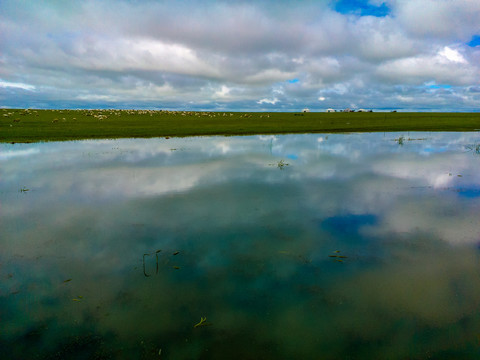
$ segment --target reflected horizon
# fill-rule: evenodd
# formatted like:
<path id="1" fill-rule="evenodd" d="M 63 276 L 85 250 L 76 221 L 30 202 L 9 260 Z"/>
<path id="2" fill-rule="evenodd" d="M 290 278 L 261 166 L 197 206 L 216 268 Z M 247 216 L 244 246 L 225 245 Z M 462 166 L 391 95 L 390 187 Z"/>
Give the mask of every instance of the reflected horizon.
<path id="1" fill-rule="evenodd" d="M 10 358 L 151 358 L 184 359 L 313 358 L 477 358 L 478 349 L 480 290 L 479 259 L 480 156 L 475 150 L 480 138 L 478 133 L 386 133 L 132 139 L 0 145 L 0 267 L 3 280 L 0 289 L 0 314 L 4 327 L 0 339 Z"/>

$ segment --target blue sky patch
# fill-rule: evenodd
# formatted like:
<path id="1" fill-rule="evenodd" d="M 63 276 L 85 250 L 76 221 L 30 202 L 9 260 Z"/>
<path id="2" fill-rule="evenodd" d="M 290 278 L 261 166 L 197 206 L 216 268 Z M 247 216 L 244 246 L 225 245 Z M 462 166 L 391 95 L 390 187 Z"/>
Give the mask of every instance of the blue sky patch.
<path id="1" fill-rule="evenodd" d="M 431 84 L 426 86 L 428 87 L 426 88 L 433 89 L 449 89 L 453 86 L 450 85 L 442 84 Z"/>
<path id="2" fill-rule="evenodd" d="M 298 83 L 299 81 L 299 79 L 298 78 L 294 78 L 296 79 L 291 79 L 286 81 L 291 84 Z"/>
<path id="3" fill-rule="evenodd" d="M 468 46 L 473 47 L 480 46 L 480 35 L 474 35 L 471 40 L 471 41 L 467 43 Z"/>
<path id="4" fill-rule="evenodd" d="M 379 6 L 369 4 L 368 0 L 340 0 L 335 2 L 334 9 L 338 12 L 344 14 L 352 14 L 364 16 L 371 15 L 369 16 L 383 17 L 389 14 L 390 10 L 384 2 Z"/>

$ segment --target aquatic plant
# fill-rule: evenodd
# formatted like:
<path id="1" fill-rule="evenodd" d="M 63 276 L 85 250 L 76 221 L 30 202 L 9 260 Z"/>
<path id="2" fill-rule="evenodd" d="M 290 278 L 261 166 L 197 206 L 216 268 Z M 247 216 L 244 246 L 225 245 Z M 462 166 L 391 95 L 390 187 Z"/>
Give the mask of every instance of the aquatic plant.
<path id="1" fill-rule="evenodd" d="M 194 325 L 194 329 L 195 328 L 208 325 L 206 322 L 207 318 L 206 320 L 206 317 L 201 317 L 200 322 Z"/>
<path id="2" fill-rule="evenodd" d="M 473 144 L 467 145 L 465 146 L 468 151 L 472 151 L 476 154 L 480 154 L 480 143 L 475 143 L 477 144 Z"/>
<path id="3" fill-rule="evenodd" d="M 277 165 L 278 167 L 278 168 L 282 169 L 285 167 L 283 166 L 288 166 L 289 164 L 284 162 L 283 160 L 280 160 Z"/>
<path id="4" fill-rule="evenodd" d="M 158 274 L 159 270 L 159 258 L 158 254 L 163 251 L 159 249 L 154 252 L 148 253 L 144 253 L 142 258 L 143 268 L 143 272 L 145 277 L 149 277 L 154 273 L 149 274 L 147 273 L 146 268 L 145 258 L 151 256 L 155 255 L 155 274 Z M 179 251 L 174 251 L 172 255 L 174 256 L 179 254 L 181 252 Z M 172 266 L 172 267 L 177 270 L 181 268 L 178 266 Z"/>
<path id="5" fill-rule="evenodd" d="M 283 159 L 277 162 L 278 163 L 268 164 L 271 166 L 277 166 L 278 168 L 282 170 L 284 167 L 290 165 L 287 163 L 285 163 Z"/>
<path id="6" fill-rule="evenodd" d="M 334 255 L 327 255 L 333 260 L 337 262 L 343 262 L 347 257 L 348 256 L 340 255 L 340 250 L 336 250 L 335 252 L 334 250 Z"/>

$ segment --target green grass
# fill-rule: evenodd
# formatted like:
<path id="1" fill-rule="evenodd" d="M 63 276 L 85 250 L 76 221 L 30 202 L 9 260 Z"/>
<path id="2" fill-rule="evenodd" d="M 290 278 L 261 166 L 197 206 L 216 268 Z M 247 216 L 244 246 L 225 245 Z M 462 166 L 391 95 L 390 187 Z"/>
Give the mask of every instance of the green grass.
<path id="1" fill-rule="evenodd" d="M 303 113 L 253 113 L 231 112 L 205 112 L 129 110 L 35 110 L 1 109 L 0 114 L 0 142 L 28 142 L 112 138 L 192 136 L 205 135 L 242 135 L 265 134 L 310 133 L 406 131 L 474 131 L 480 129 L 480 113 Z"/>

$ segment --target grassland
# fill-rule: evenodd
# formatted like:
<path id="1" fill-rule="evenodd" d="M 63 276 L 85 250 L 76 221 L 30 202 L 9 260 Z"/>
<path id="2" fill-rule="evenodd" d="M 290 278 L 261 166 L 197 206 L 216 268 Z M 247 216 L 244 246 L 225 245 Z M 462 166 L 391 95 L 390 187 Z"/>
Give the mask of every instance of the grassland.
<path id="1" fill-rule="evenodd" d="M 59 141 L 85 139 L 166 137 L 183 136 L 273 134 L 302 133 L 369 132 L 398 131 L 475 131 L 480 129 L 480 113 L 324 113 L 262 113 L 169 111 L 131 110 L 57 110 L 1 109 L 0 114 L 0 142 L 22 142 Z"/>

